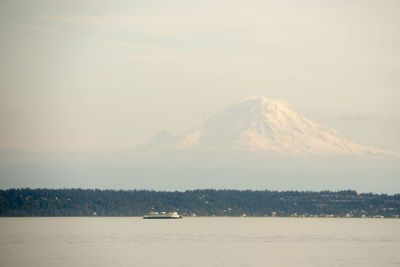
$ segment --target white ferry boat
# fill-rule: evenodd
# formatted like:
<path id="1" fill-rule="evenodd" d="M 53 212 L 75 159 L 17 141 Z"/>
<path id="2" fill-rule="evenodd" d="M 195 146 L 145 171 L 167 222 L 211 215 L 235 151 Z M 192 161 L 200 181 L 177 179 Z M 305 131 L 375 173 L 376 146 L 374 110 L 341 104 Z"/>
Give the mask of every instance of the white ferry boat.
<path id="1" fill-rule="evenodd" d="M 176 212 L 151 212 L 143 216 L 143 219 L 182 219 L 183 217 Z"/>

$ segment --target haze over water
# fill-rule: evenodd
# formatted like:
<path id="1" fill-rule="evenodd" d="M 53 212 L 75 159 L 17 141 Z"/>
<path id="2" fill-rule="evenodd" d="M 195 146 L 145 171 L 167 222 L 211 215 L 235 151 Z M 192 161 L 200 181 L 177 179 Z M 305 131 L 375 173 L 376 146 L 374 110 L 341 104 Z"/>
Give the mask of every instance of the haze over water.
<path id="1" fill-rule="evenodd" d="M 400 220 L 390 219 L 276 218 L 229 218 L 225 217 L 187 218 L 180 220 L 145 220 L 136 217 L 102 218 L 0 218 L 0 266 L 113 266 L 311 266 L 398 266 L 400 262 Z"/>

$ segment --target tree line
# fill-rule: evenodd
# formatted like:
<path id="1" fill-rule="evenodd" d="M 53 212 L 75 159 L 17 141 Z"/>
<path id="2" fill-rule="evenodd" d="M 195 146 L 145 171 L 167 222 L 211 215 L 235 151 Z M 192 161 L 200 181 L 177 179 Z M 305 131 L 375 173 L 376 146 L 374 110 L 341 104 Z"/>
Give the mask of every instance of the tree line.
<path id="1" fill-rule="evenodd" d="M 400 194 L 389 195 L 385 194 L 361 193 L 352 190 L 338 191 L 272 191 L 266 190 L 262 191 L 244 190 L 216 190 L 212 189 L 179 191 L 172 192 L 164 191 L 138 190 L 61 189 L 35 189 L 24 188 L 16 189 L 0 190 L 0 216 L 142 216 L 151 211 L 177 211 L 184 216 L 279 216 L 310 217 L 387 217 L 398 218 L 400 214 Z"/>

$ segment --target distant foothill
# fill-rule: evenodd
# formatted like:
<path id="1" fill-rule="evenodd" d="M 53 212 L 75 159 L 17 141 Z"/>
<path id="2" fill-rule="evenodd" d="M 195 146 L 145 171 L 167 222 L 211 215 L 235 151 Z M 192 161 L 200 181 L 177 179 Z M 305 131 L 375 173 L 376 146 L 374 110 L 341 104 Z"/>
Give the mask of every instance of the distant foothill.
<path id="1" fill-rule="evenodd" d="M 361 193 L 351 190 L 332 192 L 334 191 L 283 191 L 221 190 L 210 189 L 167 192 L 166 191 L 130 190 L 121 190 L 61 189 L 16 189 L 0 190 L 0 216 L 142 216 L 151 211 L 177 211 L 185 217 L 190 216 L 234 216 L 285 217 L 337 217 L 400 218 L 400 194 L 389 195 L 385 194 Z"/>

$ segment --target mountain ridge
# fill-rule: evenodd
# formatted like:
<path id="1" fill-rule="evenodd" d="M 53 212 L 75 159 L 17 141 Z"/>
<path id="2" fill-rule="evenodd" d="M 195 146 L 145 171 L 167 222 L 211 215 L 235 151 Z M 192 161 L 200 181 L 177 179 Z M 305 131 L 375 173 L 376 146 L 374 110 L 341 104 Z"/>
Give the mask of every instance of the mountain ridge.
<path id="1" fill-rule="evenodd" d="M 199 127 L 174 136 L 162 131 L 157 134 L 147 143 L 137 147 L 135 151 L 176 150 L 239 151 L 255 151 L 302 155 L 371 155 L 400 156 L 400 153 L 393 152 L 358 144 L 347 139 L 338 132 L 312 120 L 297 112 L 283 99 L 273 100 L 260 96 L 252 96 L 243 99 L 210 117 Z"/>

